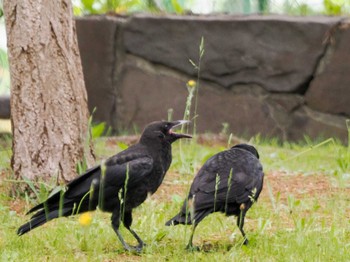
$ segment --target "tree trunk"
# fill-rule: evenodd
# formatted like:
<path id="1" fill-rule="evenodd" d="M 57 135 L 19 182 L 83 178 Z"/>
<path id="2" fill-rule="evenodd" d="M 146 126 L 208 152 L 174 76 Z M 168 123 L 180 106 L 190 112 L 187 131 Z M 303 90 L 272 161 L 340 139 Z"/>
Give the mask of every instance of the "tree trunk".
<path id="1" fill-rule="evenodd" d="M 89 116 L 85 86 L 72 11 L 72 5 L 70 0 L 4 0 L 3 6 L 5 15 L 11 80 L 11 117 L 13 129 L 13 145 L 12 168 L 17 179 L 27 178 L 35 181 L 42 180 L 46 181 L 54 179 L 59 183 L 71 180 L 76 174 L 76 165 L 85 158 L 91 164 L 93 160 L 93 154 L 90 146 L 88 134 L 88 120 Z"/>

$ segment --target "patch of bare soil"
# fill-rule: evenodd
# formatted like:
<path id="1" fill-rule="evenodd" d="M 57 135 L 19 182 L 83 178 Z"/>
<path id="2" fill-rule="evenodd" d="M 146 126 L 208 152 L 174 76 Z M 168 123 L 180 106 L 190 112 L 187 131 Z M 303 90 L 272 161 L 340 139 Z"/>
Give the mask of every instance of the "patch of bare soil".
<path id="1" fill-rule="evenodd" d="M 209 146 L 220 146 L 227 147 L 228 143 L 229 141 L 231 145 L 233 145 L 241 143 L 247 143 L 247 141 L 235 136 L 231 136 L 231 137 L 225 134 L 199 134 L 197 137 L 197 143 L 202 145 Z"/>
<path id="2" fill-rule="evenodd" d="M 317 197 L 322 195 L 326 195 L 335 193 L 340 189 L 333 185 L 330 177 L 322 174 L 316 175 L 305 175 L 300 173 L 296 174 L 289 174 L 285 172 L 275 171 L 268 173 L 265 177 L 265 189 L 262 194 L 262 197 L 267 197 L 268 189 L 266 184 L 269 183 L 270 187 L 274 193 L 280 192 L 281 199 L 286 199 L 288 195 L 292 195 L 298 198 L 304 198 Z"/>
<path id="3" fill-rule="evenodd" d="M 322 174 L 318 175 L 288 174 L 290 173 L 278 171 L 274 171 L 269 173 L 265 174 L 264 188 L 260 196 L 259 201 L 270 201 L 269 191 L 271 191 L 273 195 L 279 194 L 279 198 L 281 201 L 286 200 L 289 195 L 293 195 L 296 199 L 303 198 L 308 198 L 334 195 L 345 189 L 333 185 L 330 177 Z M 169 201 L 171 200 L 171 196 L 175 194 L 185 196 L 189 186 L 192 181 L 193 177 L 183 176 L 180 174 L 172 172 L 167 174 L 163 183 L 156 193 L 159 200 Z M 186 181 L 183 183 L 179 184 L 178 181 Z"/>

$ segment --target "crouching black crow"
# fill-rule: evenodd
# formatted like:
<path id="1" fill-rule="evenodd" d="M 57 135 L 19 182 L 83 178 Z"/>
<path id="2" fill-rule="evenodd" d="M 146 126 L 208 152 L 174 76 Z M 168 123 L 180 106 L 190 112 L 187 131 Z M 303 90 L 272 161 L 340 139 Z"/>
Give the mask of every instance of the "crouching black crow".
<path id="1" fill-rule="evenodd" d="M 187 248 L 193 249 L 192 241 L 195 229 L 200 222 L 209 214 L 215 212 L 222 212 L 228 216 L 232 215 L 237 216 L 237 224 L 244 238 L 244 244 L 248 243 L 243 227 L 246 213 L 252 205 L 258 198 L 263 186 L 263 179 L 264 175 L 257 150 L 252 146 L 245 144 L 239 144 L 228 150 L 219 153 L 211 157 L 203 166 L 195 177 L 190 188 L 190 192 L 179 213 L 173 218 L 166 223 L 167 226 L 181 224 L 192 225 L 192 231 Z"/>
<path id="2" fill-rule="evenodd" d="M 67 184 L 65 192 L 58 192 L 50 197 L 44 202 L 32 208 L 28 213 L 37 212 L 31 217 L 30 221 L 23 225 L 18 230 L 18 235 L 22 235 L 52 219 L 62 216 L 69 216 L 89 211 L 94 210 L 98 207 L 103 211 L 112 212 L 112 226 L 119 239 L 126 250 L 133 251 L 131 250 L 141 251 L 144 245 L 144 243 L 138 235 L 131 229 L 132 219 L 132 209 L 143 203 L 149 194 L 154 194 L 161 184 L 166 173 L 169 168 L 172 161 L 172 155 L 171 144 L 178 139 L 183 138 L 190 138 L 191 136 L 183 134 L 178 134 L 172 131 L 172 128 L 187 123 L 188 121 L 181 120 L 171 122 L 161 121 L 152 123 L 146 126 L 138 143 L 119 153 L 107 159 L 103 165 L 96 166 L 88 170 L 83 174 Z M 128 229 L 138 242 L 138 246 L 131 246 L 125 242 L 119 230 L 120 221 Z"/>

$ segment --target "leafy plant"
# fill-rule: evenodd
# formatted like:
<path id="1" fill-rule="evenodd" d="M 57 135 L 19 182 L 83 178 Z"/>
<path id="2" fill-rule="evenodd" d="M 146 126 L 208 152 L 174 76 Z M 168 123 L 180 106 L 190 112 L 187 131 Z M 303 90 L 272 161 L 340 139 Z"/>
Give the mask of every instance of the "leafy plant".
<path id="1" fill-rule="evenodd" d="M 183 14 L 185 10 L 184 7 L 184 0 L 163 0 L 159 1 L 154 1 L 158 3 L 158 11 L 161 11 L 169 13 Z"/>
<path id="2" fill-rule="evenodd" d="M 343 0 L 323 0 L 323 2 L 325 10 L 325 14 L 328 15 L 340 15 L 344 13 L 343 7 L 344 9 L 345 1 Z"/>
<path id="3" fill-rule="evenodd" d="M 3 9 L 3 1 L 1 0 L 0 3 L 0 18 L 3 17 L 4 14 Z"/>
<path id="4" fill-rule="evenodd" d="M 245 0 L 236 1 L 228 0 L 217 0 L 210 3 L 200 3 L 206 6 L 205 13 L 220 13 L 248 14 L 257 13 L 265 14 L 276 13 L 291 15 L 298 15 L 302 16 L 319 14 L 334 15 L 342 15 L 350 13 L 350 2 L 347 0 L 318 0 L 320 4 L 323 3 L 323 9 L 310 5 L 308 1 L 298 0 L 284 0 L 280 1 L 258 0 L 251 1 Z M 171 0 L 73 0 L 74 15 L 83 15 L 113 13 L 118 13 L 127 14 L 137 12 L 166 13 L 185 14 L 188 9 L 194 12 L 202 12 L 197 1 Z"/>
<path id="5" fill-rule="evenodd" d="M 91 126 L 91 135 L 92 139 L 94 139 L 98 138 L 102 136 L 106 130 L 106 123 L 104 122 L 100 122 L 102 123 L 94 124 Z"/>
<path id="6" fill-rule="evenodd" d="M 143 11 L 147 12 L 156 13 L 163 12 L 180 14 L 184 13 L 184 9 L 182 1 L 176 0 L 164 0 L 160 1 L 150 0 L 82 0 L 74 2 L 74 11 L 75 15 L 97 14 L 112 13 L 130 13 Z"/>
<path id="7" fill-rule="evenodd" d="M 302 16 L 311 15 L 316 13 L 310 6 L 305 3 L 295 0 L 291 1 L 284 1 L 283 6 L 282 12 L 281 13 L 292 15 L 298 15 Z"/>
<path id="8" fill-rule="evenodd" d="M 115 13 L 124 13 L 129 12 L 132 10 L 142 7 L 144 8 L 142 5 L 142 1 L 136 0 L 80 0 L 80 6 L 78 2 L 74 6 L 75 15 L 98 14 L 102 14 L 110 12 Z"/>

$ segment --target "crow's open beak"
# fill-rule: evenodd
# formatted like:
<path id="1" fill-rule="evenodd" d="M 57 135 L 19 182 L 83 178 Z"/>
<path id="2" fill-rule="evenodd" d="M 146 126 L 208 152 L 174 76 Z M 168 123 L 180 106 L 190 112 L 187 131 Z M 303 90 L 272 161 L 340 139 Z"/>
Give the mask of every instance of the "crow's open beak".
<path id="1" fill-rule="evenodd" d="M 173 130 L 173 128 L 178 127 L 178 126 L 190 123 L 190 121 L 186 120 L 179 120 L 171 122 L 171 128 L 169 130 L 169 134 L 174 137 L 179 138 L 191 138 L 193 137 L 187 134 L 183 134 L 175 133 Z"/>

